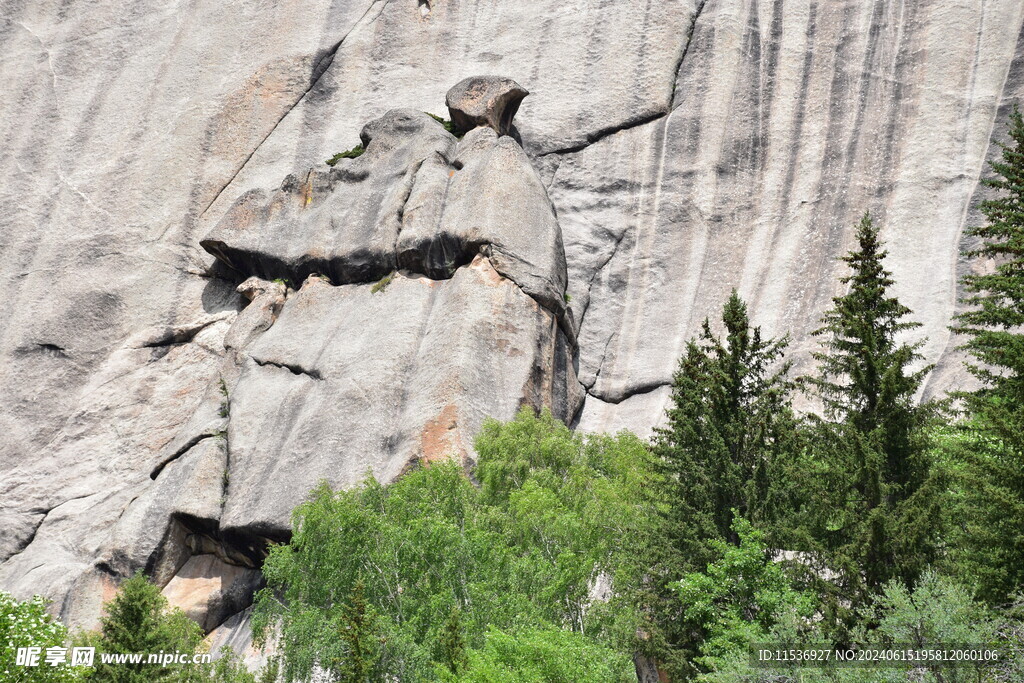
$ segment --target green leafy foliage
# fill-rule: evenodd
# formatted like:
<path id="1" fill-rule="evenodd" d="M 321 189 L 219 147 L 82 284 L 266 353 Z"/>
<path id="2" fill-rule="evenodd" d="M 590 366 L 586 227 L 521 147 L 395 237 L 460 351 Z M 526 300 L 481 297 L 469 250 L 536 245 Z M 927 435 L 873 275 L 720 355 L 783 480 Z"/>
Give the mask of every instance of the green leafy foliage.
<path id="1" fill-rule="evenodd" d="M 673 379 L 671 402 L 667 410 L 665 426 L 657 430 L 651 448 L 665 474 L 666 498 L 670 504 L 660 538 L 646 549 L 652 569 L 647 592 L 639 597 L 658 623 L 650 648 L 677 678 L 693 669 L 687 661 L 697 656 L 701 631 L 686 627 L 669 584 L 689 572 L 701 571 L 722 552 L 721 542 L 741 543 L 733 524 L 737 513 L 774 532 L 776 543 L 783 537 L 778 522 L 794 505 L 790 469 L 800 448 L 799 429 L 790 405 L 791 383 L 785 378 L 790 365 L 782 360 L 786 339 L 763 339 L 759 328 L 751 326 L 746 306 L 734 290 L 721 313 L 724 338 L 716 337 L 707 319 L 699 336 L 688 343 Z"/>
<path id="2" fill-rule="evenodd" d="M 388 286 L 392 283 L 397 273 L 393 272 L 382 278 L 371 287 L 371 294 L 374 294 L 385 291 Z"/>
<path id="3" fill-rule="evenodd" d="M 792 580 L 780 564 L 773 562 L 763 534 L 742 517 L 736 516 L 732 528 L 739 540 L 738 546 L 715 540 L 714 546 L 720 556 L 702 572 L 689 574 L 673 586 L 683 607 L 684 625 L 701 644 L 695 662 L 706 672 L 732 668 L 737 660 L 746 660 L 750 645 L 778 640 L 777 626 L 789 626 L 808 622 L 814 611 L 814 597 L 791 587 Z"/>
<path id="4" fill-rule="evenodd" d="M 222 397 L 219 409 L 219 417 L 226 418 L 230 416 L 230 396 L 225 382 L 222 377 L 219 381 L 219 389 Z"/>
<path id="5" fill-rule="evenodd" d="M 352 159 L 357 158 L 365 152 L 364 146 L 361 144 L 356 144 L 353 148 L 336 154 L 324 162 L 328 165 L 332 167 L 343 159 Z"/>
<path id="6" fill-rule="evenodd" d="M 383 671 L 400 680 L 431 680 L 440 675 L 455 675 L 488 641 L 489 628 L 517 634 L 523 629 L 572 631 L 619 653 L 630 653 L 640 616 L 622 597 L 642 572 L 633 549 L 654 529 L 654 473 L 644 444 L 631 435 L 581 437 L 546 413 L 538 417 L 525 409 L 514 422 L 486 422 L 477 443 L 479 489 L 472 484 L 458 463 L 442 462 L 415 469 L 387 488 L 369 479 L 354 491 L 334 491 L 322 484 L 295 513 L 292 543 L 273 548 L 263 568 L 269 585 L 257 598 L 256 630 L 265 634 L 270 624 L 280 623 L 285 676 L 290 680 L 307 676 L 316 663 L 340 677 L 353 657 L 366 658 L 371 681 Z M 374 615 L 363 646 L 335 635 L 353 623 L 351 596 L 361 582 L 366 614 Z M 591 598 L 591 589 L 603 583 L 614 587 L 604 601 Z"/>
<path id="7" fill-rule="evenodd" d="M 460 674 L 465 671 L 468 665 L 465 637 L 461 617 L 461 610 L 457 607 L 453 607 L 445 624 L 438 646 L 440 654 L 439 661 L 453 674 Z"/>
<path id="8" fill-rule="evenodd" d="M 196 681 L 212 681 L 212 683 L 257 683 L 257 676 L 248 670 L 242 661 L 230 647 L 226 647 L 221 650 L 218 658 L 207 668 L 200 669 L 192 679 Z M 260 683 L 265 683 L 261 678 Z"/>
<path id="9" fill-rule="evenodd" d="M 1020 643 L 1008 643 L 1002 633 L 1003 619 L 984 605 L 975 601 L 969 588 L 932 570 L 925 570 L 914 587 L 909 587 L 898 579 L 891 580 L 871 605 L 861 610 L 857 641 L 865 645 L 878 647 L 909 646 L 921 649 L 938 644 L 955 644 L 991 647 L 1003 653 L 1002 672 L 1016 666 L 1012 658 L 1006 656 L 1019 647 Z M 907 665 L 895 668 L 908 672 L 911 668 L 917 669 L 920 680 L 991 680 L 995 670 L 988 666 L 965 663 L 938 667 L 930 665 L 914 667 Z M 1016 676 L 1002 680 L 1014 680 Z"/>
<path id="10" fill-rule="evenodd" d="M 465 673 L 455 676 L 443 675 L 441 680 L 451 683 L 625 683 L 637 680 L 633 664 L 629 657 L 578 633 L 555 628 L 527 629 L 510 633 L 491 628 L 486 634 L 483 647 L 470 652 Z"/>
<path id="11" fill-rule="evenodd" d="M 337 680 L 343 683 L 364 683 L 371 679 L 381 642 L 378 634 L 377 619 L 373 611 L 368 607 L 365 597 L 365 584 L 359 578 L 353 586 L 348 603 L 342 609 L 340 639 L 344 647 L 339 657 L 332 662 L 330 667 L 338 676 Z"/>
<path id="12" fill-rule="evenodd" d="M 724 632 L 729 637 L 719 640 L 709 639 L 706 649 L 715 653 L 701 660 L 708 668 L 696 680 L 708 683 L 731 683 L 735 681 L 789 681 L 859 683 L 922 681 L 1007 681 L 1020 679 L 1022 644 L 1018 625 L 973 599 L 969 588 L 932 570 L 925 570 L 913 589 L 896 579 L 884 585 L 871 602 L 858 610 L 857 623 L 850 640 L 844 647 L 886 649 L 933 648 L 941 644 L 992 648 L 1003 654 L 997 664 L 956 663 L 939 666 L 895 662 L 884 668 L 868 668 L 845 666 L 790 668 L 784 666 L 753 669 L 749 663 L 749 645 L 763 644 L 800 649 L 830 648 L 834 646 L 825 636 L 815 618 L 808 619 L 801 612 L 813 596 L 791 592 L 780 575 L 768 580 L 768 601 L 753 599 L 754 604 L 769 605 L 777 616 L 771 628 L 765 630 L 762 623 L 747 624 L 729 618 L 730 627 L 717 624 L 716 611 L 705 612 L 713 633 Z M 745 574 L 741 583 L 729 583 L 730 578 L 739 578 L 742 573 L 719 565 L 700 579 L 717 599 L 735 589 L 746 595 L 749 573 Z M 731 616 L 730 606 L 750 604 L 749 597 L 728 603 L 723 612 Z M 727 582 L 725 590 L 711 582 L 711 575 Z M 741 565 L 751 566 L 741 558 Z"/>
<path id="13" fill-rule="evenodd" d="M 115 598 L 105 605 L 105 615 L 102 619 L 100 632 L 86 641 L 99 652 L 117 654 L 156 653 L 163 651 L 195 652 L 200 645 L 203 635 L 202 630 L 179 609 L 171 609 L 158 587 L 150 583 L 140 572 L 122 583 Z M 187 680 L 196 672 L 190 667 L 161 667 L 138 663 L 101 664 L 98 653 L 93 679 L 113 683 L 131 683 L 156 680 L 179 681 Z"/>
<path id="14" fill-rule="evenodd" d="M 50 666 L 43 661 L 47 648 L 66 647 L 67 629 L 47 613 L 48 601 L 40 596 L 21 602 L 8 593 L 0 591 L 0 681 L 9 681 L 21 683 L 60 683 L 83 680 L 89 669 L 81 667 L 71 667 L 66 665 Z M 37 647 L 41 649 L 39 666 L 20 666 L 16 662 L 18 648 Z"/>

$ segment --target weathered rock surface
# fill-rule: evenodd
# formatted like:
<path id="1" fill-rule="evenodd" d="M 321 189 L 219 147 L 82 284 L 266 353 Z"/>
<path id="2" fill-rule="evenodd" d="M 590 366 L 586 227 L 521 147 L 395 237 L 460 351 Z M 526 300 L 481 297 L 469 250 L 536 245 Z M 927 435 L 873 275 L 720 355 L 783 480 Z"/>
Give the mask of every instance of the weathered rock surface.
<path id="1" fill-rule="evenodd" d="M 464 79 L 450 89 L 446 95 L 446 105 L 449 111 L 453 129 L 458 132 L 467 132 L 479 126 L 488 126 L 501 135 L 509 135 L 512 128 L 512 121 L 522 100 L 530 93 L 512 79 L 498 76 L 483 76 Z"/>
<path id="2" fill-rule="evenodd" d="M 658 420 L 681 345 L 736 285 L 769 335 L 791 330 L 800 370 L 813 343 L 806 334 L 838 286 L 836 257 L 848 247 L 855 218 L 869 208 L 883 224 L 901 294 L 924 325 L 927 359 L 938 363 L 927 391 L 940 392 L 964 381 L 946 327 L 955 306 L 956 276 L 978 265 L 959 260 L 957 249 L 989 154 L 1009 104 L 1024 96 L 1024 6 L 1017 0 L 605 2 L 308 2 L 299 13 L 286 3 L 55 3 L 7 3 L 0 15 L 0 79 L 14 95 L 0 101 L 0 277 L 8 306 L 0 334 L 0 588 L 52 596 L 66 619 L 89 624 L 125 573 L 144 565 L 167 583 L 193 557 L 210 554 L 239 569 L 258 561 L 259 532 L 280 533 L 282 511 L 302 493 L 298 479 L 275 499 L 260 476 L 278 476 L 264 446 L 240 433 L 240 423 L 269 430 L 275 419 L 295 420 L 287 458 L 348 484 L 369 468 L 385 477 L 401 469 L 421 434 L 436 452 L 462 452 L 485 411 L 506 419 L 521 401 L 574 412 L 573 333 L 578 330 L 579 377 L 590 396 L 576 419 L 580 428 L 649 430 Z M 504 73 L 530 90 L 515 119 L 524 146 L 479 128 L 458 144 L 420 111 L 438 112 L 452 83 L 482 73 Z M 358 454 L 336 448 L 353 418 L 325 405 L 328 384 L 356 411 L 364 388 L 376 410 Z M 353 145 L 365 123 L 403 106 L 416 133 L 370 130 L 366 154 L 327 171 L 322 160 Z M 303 300 L 338 327 L 341 342 L 330 344 L 323 326 L 309 332 L 296 306 Z M 234 273 L 199 248 L 199 240 L 218 231 Z M 394 376 L 423 388 L 423 397 L 394 407 Z M 217 635 L 244 639 L 245 618 L 235 617 Z M 385 351 L 408 363 L 432 363 L 404 373 L 385 364 Z M 374 294 L 371 281 L 393 270 L 407 271 Z M 247 495 L 269 497 L 265 525 Z M 274 234 L 274 205 L 295 239 Z M 318 409 L 340 422 L 316 429 Z M 343 347 L 365 349 L 357 369 Z M 305 278 L 314 270 L 329 275 L 335 286 Z M 364 355 L 380 372 L 369 386 Z M 234 290 L 251 275 L 248 299 Z M 285 276 L 298 293 L 268 281 Z M 314 449 L 317 435 L 333 448 Z"/>
<path id="3" fill-rule="evenodd" d="M 226 563 L 213 554 L 198 554 L 190 557 L 161 591 L 171 606 L 180 608 L 206 631 L 211 631 L 233 615 L 240 612 L 251 604 L 253 593 L 261 586 L 262 578 L 259 570 Z"/>
<path id="4" fill-rule="evenodd" d="M 455 267 L 483 249 L 497 271 L 517 283 L 523 290 L 560 318 L 565 315 L 566 267 L 561 233 L 555 213 L 544 186 L 521 147 L 511 137 L 499 136 L 489 128 L 480 128 L 468 133 L 458 145 L 449 168 L 437 156 L 424 160 L 406 205 L 401 232 L 396 246 L 401 267 L 437 278 L 448 276 Z M 564 328 L 570 335 L 574 333 L 573 326 L 567 323 Z"/>
<path id="5" fill-rule="evenodd" d="M 398 275 L 381 289 L 367 284 L 334 286 L 319 278 L 310 278 L 287 302 L 274 326 L 251 346 L 239 380 L 231 390 L 228 440 L 233 472 L 220 525 L 227 532 L 238 529 L 279 537 L 289 530 L 289 513 L 322 478 L 335 486 L 350 486 L 371 474 L 383 481 L 392 480 L 419 459 L 470 458 L 473 452 L 472 439 L 485 416 L 513 415 L 521 405 L 548 406 L 565 420 L 575 412 L 580 398 L 578 386 L 557 379 L 572 375 L 570 349 L 553 316 L 509 280 L 501 277 L 483 256 L 445 281 Z"/>
<path id="6" fill-rule="evenodd" d="M 500 137 L 490 128 L 474 130 L 459 143 L 425 112 L 394 110 L 365 125 L 361 138 L 367 151 L 355 159 L 343 159 L 330 171 L 308 170 L 301 179 L 291 174 L 280 188 L 269 195 L 256 188 L 241 197 L 201 245 L 237 272 L 300 283 L 313 274 L 325 275 L 338 284 L 375 281 L 400 268 L 438 279 L 447 278 L 484 250 L 496 268 L 561 318 L 565 313 L 566 266 L 558 223 L 542 182 L 521 147 L 509 137 Z M 571 323 L 564 327 L 572 335 Z"/>
<path id="7" fill-rule="evenodd" d="M 309 170 L 300 176 L 290 175 L 271 196 L 257 188 L 245 194 L 200 244 L 237 271 L 270 280 L 280 278 L 300 283 L 313 273 L 324 274 L 337 283 L 364 282 L 378 279 L 397 268 L 395 244 L 402 227 L 402 214 L 420 164 L 429 156 L 451 157 L 456 139 L 425 113 L 413 110 L 395 110 L 365 125 L 360 137 L 367 151 L 356 159 L 343 159 L 332 170 Z"/>
<path id="8" fill-rule="evenodd" d="M 955 306 L 961 230 L 982 169 L 1001 102 L 1024 95 L 1018 44 L 1024 7 L 1017 3 L 878 3 L 729 3 L 709 1 L 700 13 L 678 78 L 671 115 L 610 136 L 576 153 L 563 155 L 549 187 L 565 239 L 572 304 L 580 320 L 580 379 L 601 405 L 585 407 L 581 424 L 591 427 L 627 426 L 645 432 L 658 418 L 669 392 L 653 390 L 669 383 L 681 350 L 705 317 L 716 319 L 731 288 L 737 288 L 768 335 L 791 333 L 797 372 L 809 370 L 809 353 L 818 341 L 808 335 L 839 290 L 844 266 L 835 259 L 852 247 L 852 225 L 868 209 L 882 226 L 899 295 L 923 325 L 913 337 L 928 340 L 923 350 L 927 360 L 951 369 L 930 381 L 927 393 L 943 392 L 966 381 L 947 328 Z"/>
<path id="9" fill-rule="evenodd" d="M 209 631 L 248 605 L 261 577 L 258 570 L 267 542 L 287 539 L 291 511 L 322 478 L 334 486 L 351 486 L 369 475 L 388 482 L 417 462 L 448 458 L 472 460 L 474 437 L 485 417 L 511 418 L 521 406 L 546 407 L 568 422 L 579 410 L 584 395 L 574 373 L 574 327 L 565 305 L 566 269 L 560 230 L 544 186 L 520 145 L 488 128 L 473 131 L 459 142 L 430 116 L 414 110 L 393 110 L 363 127 L 365 154 L 331 169 L 289 176 L 277 192 L 255 189 L 241 197 L 200 244 L 221 262 L 208 268 L 220 299 L 195 297 L 193 305 L 207 304 L 216 310 L 189 322 L 148 328 L 130 337 L 99 372 L 102 407 L 147 389 L 125 416 L 166 407 L 164 393 L 176 387 L 180 402 L 161 424 L 162 438 L 133 449 L 131 458 L 85 459 L 61 496 L 78 484 L 91 490 L 62 506 L 38 507 L 47 498 L 29 484 L 39 469 L 24 461 L 12 468 L 6 512 L 14 529 L 0 577 L 17 591 L 40 590 L 63 596 L 62 615 L 72 623 L 91 623 L 120 578 L 144 568 L 172 600 Z M 96 513 L 76 526 L 77 500 L 95 498 Z M 118 429 L 119 414 L 113 424 L 83 418 L 85 430 Z M 84 447 L 82 435 L 68 429 L 69 448 Z M 138 428 L 152 427 L 157 415 L 147 413 Z M 104 486 L 101 474 L 117 478 Z"/>

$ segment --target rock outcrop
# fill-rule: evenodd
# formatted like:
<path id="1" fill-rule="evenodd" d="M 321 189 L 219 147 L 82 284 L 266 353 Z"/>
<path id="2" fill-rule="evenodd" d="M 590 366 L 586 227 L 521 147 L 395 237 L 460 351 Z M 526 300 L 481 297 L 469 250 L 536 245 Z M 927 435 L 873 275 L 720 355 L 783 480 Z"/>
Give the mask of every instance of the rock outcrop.
<path id="1" fill-rule="evenodd" d="M 288 510 L 319 477 L 346 486 L 366 474 L 392 478 L 418 457 L 472 457 L 472 436 L 485 415 L 508 419 L 521 404 L 548 406 L 580 428 L 649 431 L 661 415 L 677 356 L 704 316 L 714 316 L 731 287 L 738 287 L 768 335 L 791 331 L 797 368 L 804 369 L 815 341 L 807 334 L 834 293 L 856 217 L 869 208 L 883 225 L 901 298 L 914 309 L 927 360 L 938 364 L 926 391 L 937 394 L 964 382 L 947 325 L 956 305 L 956 276 L 978 265 L 958 257 L 963 226 L 977 220 L 978 183 L 1009 106 L 1024 95 L 1024 8 L 1018 0 L 740 2 L 497 3 L 313 0 L 299 12 L 282 3 L 132 3 L 13 3 L 1 14 L 0 73 L 17 95 L 0 101 L 0 273 L 8 308 L 0 336 L 0 589 L 50 595 L 66 620 L 90 624 L 122 576 L 145 567 L 209 628 L 245 603 L 264 544 L 285 534 Z M 422 111 L 439 113 L 451 84 L 487 72 L 505 74 L 531 91 L 525 100 L 510 83 L 502 95 L 452 95 L 452 123 L 469 132 L 459 141 Z M 219 642 L 233 642 L 247 628 L 244 610 L 218 629 Z M 359 140 L 367 151 L 328 169 L 322 161 Z"/>
<path id="2" fill-rule="evenodd" d="M 364 154 L 325 171 L 308 170 L 301 181 L 292 175 L 273 194 L 255 190 L 242 196 L 201 245 L 242 275 L 302 284 L 284 303 L 276 320 L 248 344 L 225 375 L 223 406 L 231 479 L 217 524 L 226 537 L 287 537 L 290 511 L 323 478 L 335 486 L 353 485 L 369 474 L 388 482 L 418 461 L 452 457 L 471 460 L 473 435 L 487 416 L 512 416 L 521 405 L 546 407 L 565 420 L 573 419 L 583 399 L 574 371 L 574 329 L 565 307 L 566 268 L 559 226 L 542 183 L 518 143 L 487 128 L 476 129 L 459 142 L 428 114 L 396 109 L 363 127 Z M 209 420 L 201 420 L 177 438 L 191 444 L 212 431 Z"/>
<path id="3" fill-rule="evenodd" d="M 521 407 L 546 408 L 565 421 L 573 420 L 584 398 L 575 374 L 575 328 L 566 305 L 566 267 L 559 225 L 544 186 L 520 144 L 488 127 L 471 130 L 460 142 L 432 117 L 414 110 L 394 110 L 365 125 L 361 137 L 366 152 L 328 168 L 288 176 L 276 191 L 256 188 L 241 196 L 200 244 L 220 261 L 224 278 L 237 280 L 243 308 L 198 323 L 166 328 L 131 339 L 129 349 L 157 349 L 158 359 L 210 328 L 213 357 L 189 393 L 199 400 L 173 436 L 150 453 L 149 479 L 132 482 L 135 495 L 94 539 L 93 563 L 86 557 L 61 576 L 67 615 L 89 620 L 97 601 L 78 597 L 98 584 L 109 594 L 112 580 L 146 568 L 169 598 L 210 631 L 250 605 L 267 543 L 289 538 L 291 512 L 322 479 L 336 487 L 351 486 L 370 476 L 389 482 L 414 465 L 444 458 L 472 461 L 474 437 L 486 417 L 511 418 Z M 4 564 L 4 571 L 17 571 L 47 547 L 34 538 Z"/>
<path id="4" fill-rule="evenodd" d="M 446 105 L 450 113 L 453 130 L 460 132 L 467 132 L 479 126 L 488 126 L 501 135 L 509 135 L 512 129 L 512 121 L 522 100 L 530 93 L 512 79 L 498 76 L 468 77 L 452 87 L 446 95 Z"/>

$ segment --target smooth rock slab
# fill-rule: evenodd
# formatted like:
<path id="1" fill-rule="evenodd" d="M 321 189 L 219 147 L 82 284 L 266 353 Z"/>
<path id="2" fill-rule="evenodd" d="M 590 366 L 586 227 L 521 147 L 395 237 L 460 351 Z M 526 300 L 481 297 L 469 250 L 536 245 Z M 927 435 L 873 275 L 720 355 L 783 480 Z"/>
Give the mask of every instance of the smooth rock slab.
<path id="1" fill-rule="evenodd" d="M 872 211 L 886 241 L 897 294 L 924 326 L 907 336 L 927 340 L 922 350 L 928 361 L 958 367 L 928 383 L 929 396 L 962 386 L 966 380 L 947 326 L 956 306 L 961 234 L 989 146 L 997 106 L 1006 87 L 1021 93 L 1020 79 L 1007 78 L 1024 15 L 1021 3 L 1005 0 L 976 7 L 961 3 L 907 2 L 898 13 L 888 4 L 845 0 L 840 2 L 747 4 L 708 2 L 699 16 L 677 82 L 674 111 L 664 118 L 608 137 L 575 154 L 563 155 L 550 188 L 565 241 L 572 303 L 580 314 L 580 379 L 604 405 L 586 412 L 591 429 L 639 422 L 628 398 L 669 381 L 685 345 L 708 316 L 714 325 L 732 288 L 737 288 L 766 335 L 791 334 L 795 374 L 814 370 L 810 355 L 821 341 L 809 334 L 843 286 L 838 279 L 849 271 L 837 258 L 854 246 L 854 225 L 866 209 Z M 646 415 L 648 425 L 657 422 L 661 411 Z"/>
<path id="2" fill-rule="evenodd" d="M 371 474 L 383 482 L 392 480 L 419 459 L 457 458 L 464 461 L 473 458 L 473 439 L 484 417 L 510 420 L 522 405 L 551 408 L 557 416 L 572 416 L 581 400 L 569 357 L 569 348 L 554 316 L 506 278 L 499 275 L 486 258 L 480 257 L 445 281 L 398 275 L 386 286 L 354 285 L 333 286 L 311 277 L 297 293 L 289 297 L 276 323 L 247 350 L 249 357 L 231 394 L 228 437 L 231 477 L 220 527 L 226 533 L 278 535 L 288 532 L 290 512 L 322 478 L 335 487 L 352 486 Z"/>

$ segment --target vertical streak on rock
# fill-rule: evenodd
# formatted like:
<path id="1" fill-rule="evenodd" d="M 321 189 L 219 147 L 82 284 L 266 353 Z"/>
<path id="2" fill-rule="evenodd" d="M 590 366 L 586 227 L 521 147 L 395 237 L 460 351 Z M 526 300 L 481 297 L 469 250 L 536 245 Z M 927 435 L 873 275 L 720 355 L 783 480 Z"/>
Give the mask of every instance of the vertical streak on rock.
<path id="1" fill-rule="evenodd" d="M 699 0 L 693 12 L 692 18 L 686 33 L 684 42 L 682 46 L 673 71 L 675 75 L 673 79 L 671 93 L 669 99 L 669 109 L 670 111 L 677 106 L 677 89 L 681 70 L 692 43 L 692 39 L 697 22 L 705 6 L 709 0 Z"/>

